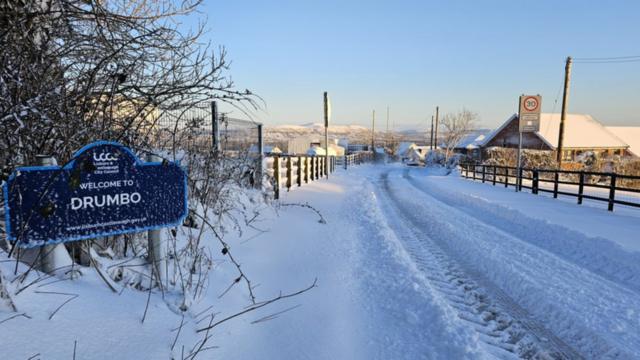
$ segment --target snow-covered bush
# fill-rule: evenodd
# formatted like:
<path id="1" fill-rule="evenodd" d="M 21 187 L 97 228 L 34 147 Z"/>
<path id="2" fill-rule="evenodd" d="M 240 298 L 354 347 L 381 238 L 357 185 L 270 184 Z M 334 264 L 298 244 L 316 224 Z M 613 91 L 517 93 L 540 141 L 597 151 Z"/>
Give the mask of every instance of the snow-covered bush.
<path id="1" fill-rule="evenodd" d="M 447 162 L 446 167 L 450 169 L 456 168 L 459 164 L 470 161 L 469 160 L 469 159 L 466 155 L 462 154 L 454 153 L 449 158 Z"/>
<path id="2" fill-rule="evenodd" d="M 483 164 L 490 165 L 509 166 L 513 167 L 517 166 L 517 149 L 511 148 L 495 147 L 491 147 L 484 150 L 484 156 Z M 549 169 L 555 168 L 556 164 L 553 152 L 548 151 L 524 149 L 522 153 L 522 166 L 526 168 Z"/>
<path id="3" fill-rule="evenodd" d="M 426 157 L 425 158 L 425 164 L 428 166 L 440 165 L 443 166 L 445 165 L 445 160 L 446 158 L 444 152 L 438 149 L 436 149 L 428 152 Z"/>
<path id="4" fill-rule="evenodd" d="M 618 174 L 628 175 L 633 176 L 640 176 L 640 159 L 636 158 L 621 158 L 617 161 L 614 161 L 612 165 L 612 171 Z M 618 179 L 618 185 L 620 186 L 638 189 L 640 189 L 640 180 L 622 179 Z"/>

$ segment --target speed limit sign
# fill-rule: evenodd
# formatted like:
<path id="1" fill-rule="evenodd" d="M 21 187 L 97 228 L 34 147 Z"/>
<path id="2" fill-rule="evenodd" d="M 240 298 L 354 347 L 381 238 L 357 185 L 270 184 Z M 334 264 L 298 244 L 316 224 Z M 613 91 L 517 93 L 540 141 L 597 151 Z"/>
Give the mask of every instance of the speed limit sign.
<path id="1" fill-rule="evenodd" d="M 539 131 L 540 125 L 541 95 L 521 95 L 519 101 L 519 132 L 535 132 Z"/>

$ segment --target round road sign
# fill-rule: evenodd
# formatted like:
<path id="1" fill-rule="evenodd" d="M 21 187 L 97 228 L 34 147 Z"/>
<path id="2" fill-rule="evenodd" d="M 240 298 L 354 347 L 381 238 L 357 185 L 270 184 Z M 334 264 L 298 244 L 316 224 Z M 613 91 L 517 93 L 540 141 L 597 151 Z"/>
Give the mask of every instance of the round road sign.
<path id="1" fill-rule="evenodd" d="M 539 106 L 539 102 L 536 97 L 528 97 L 524 99 L 524 101 L 523 106 L 526 111 L 533 112 L 537 110 Z"/>

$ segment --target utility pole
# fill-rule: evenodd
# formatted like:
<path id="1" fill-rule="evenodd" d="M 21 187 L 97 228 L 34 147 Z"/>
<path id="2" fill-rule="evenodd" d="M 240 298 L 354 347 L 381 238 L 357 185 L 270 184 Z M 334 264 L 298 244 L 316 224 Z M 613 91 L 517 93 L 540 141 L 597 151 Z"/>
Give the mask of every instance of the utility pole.
<path id="1" fill-rule="evenodd" d="M 385 143 L 385 147 L 388 148 L 389 134 L 389 106 L 387 106 L 386 113 L 386 130 Z"/>
<path id="2" fill-rule="evenodd" d="M 212 126 L 212 146 L 214 151 L 218 152 L 221 150 L 220 137 L 219 115 L 216 101 L 212 101 L 211 104 Z"/>
<path id="3" fill-rule="evenodd" d="M 568 104 L 569 89 L 570 83 L 571 69 L 572 63 L 572 59 L 569 55 L 566 60 L 565 71 L 564 85 L 563 96 L 562 109 L 559 130 L 558 144 L 557 149 L 557 159 L 558 169 L 561 169 L 563 148 L 564 132 L 565 123 Z"/>
<path id="4" fill-rule="evenodd" d="M 372 113 L 372 126 L 371 143 L 371 151 L 375 152 L 375 110 L 373 110 Z"/>
<path id="5" fill-rule="evenodd" d="M 325 143 L 326 147 L 325 160 L 325 175 L 328 179 L 329 175 L 329 142 L 328 131 L 330 116 L 330 110 L 331 112 L 328 94 L 325 90 L 324 95 L 324 112 L 325 134 Z"/>
<path id="6" fill-rule="evenodd" d="M 430 150 L 433 150 L 433 145 L 434 127 L 434 117 L 432 114 L 431 119 L 431 123 L 430 140 Z"/>
<path id="7" fill-rule="evenodd" d="M 438 139 L 438 130 L 439 112 L 439 106 L 436 107 L 435 124 L 434 138 L 435 144 L 434 149 L 436 149 L 437 151 Z"/>

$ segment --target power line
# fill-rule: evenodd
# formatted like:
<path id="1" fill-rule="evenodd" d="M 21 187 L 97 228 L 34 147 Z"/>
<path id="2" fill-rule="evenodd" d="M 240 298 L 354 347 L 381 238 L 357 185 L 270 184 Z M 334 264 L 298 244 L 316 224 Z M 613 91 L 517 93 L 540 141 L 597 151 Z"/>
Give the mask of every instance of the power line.
<path id="1" fill-rule="evenodd" d="M 629 63 L 640 62 L 640 57 L 639 59 L 627 60 L 621 60 L 601 61 L 575 61 L 575 63 L 586 64 L 595 64 L 614 63 Z"/>
<path id="2" fill-rule="evenodd" d="M 615 60 L 634 59 L 639 58 L 640 60 L 640 55 L 636 55 L 634 56 L 630 56 L 610 57 L 602 57 L 582 58 L 573 58 L 573 60 L 587 61 L 591 61 L 591 60 L 595 61 L 606 60 Z"/>
<path id="3" fill-rule="evenodd" d="M 595 64 L 618 63 L 625 63 L 640 62 L 640 55 L 635 55 L 633 56 L 607 57 L 580 58 L 574 58 L 574 63 L 589 64 Z"/>

